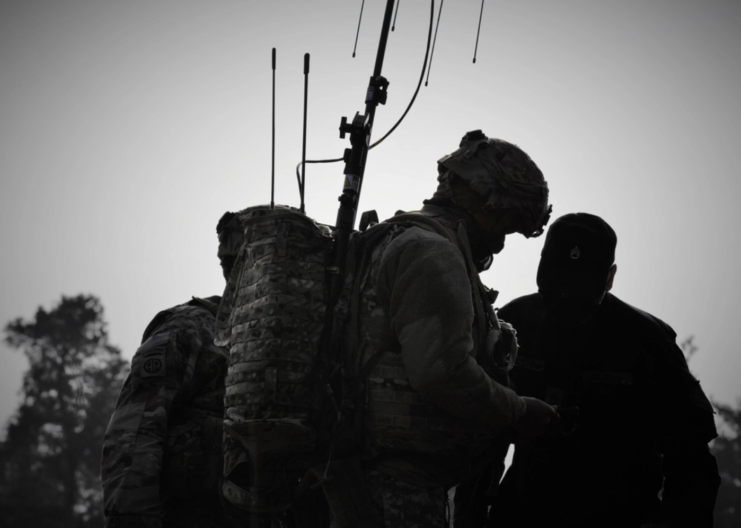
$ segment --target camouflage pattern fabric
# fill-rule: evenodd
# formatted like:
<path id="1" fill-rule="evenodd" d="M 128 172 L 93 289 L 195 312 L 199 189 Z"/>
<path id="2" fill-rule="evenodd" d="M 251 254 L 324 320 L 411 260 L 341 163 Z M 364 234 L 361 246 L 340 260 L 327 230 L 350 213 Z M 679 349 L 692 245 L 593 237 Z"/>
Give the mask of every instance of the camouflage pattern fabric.
<path id="1" fill-rule="evenodd" d="M 445 487 L 453 485 L 469 472 L 472 457 L 484 450 L 496 433 L 512 425 L 522 413 L 522 401 L 514 392 L 494 379 L 483 366 L 492 350 L 484 350 L 489 332 L 497 324 L 496 317 L 483 298 L 483 287 L 472 263 L 464 228 L 442 218 L 449 235 L 443 236 L 425 225 L 401 224 L 380 241 L 362 265 L 367 271 L 358 275 L 361 285 L 357 328 L 349 330 L 345 340 L 358 349 L 349 355 L 358 358 L 359 365 L 368 365 L 374 357 L 376 362 L 368 377 L 366 415 L 363 421 L 363 456 L 376 469 L 419 488 Z"/>
<path id="2" fill-rule="evenodd" d="M 143 342 L 133 358 L 131 372 L 123 387 L 105 436 L 101 468 L 106 528 L 127 527 L 156 528 L 171 526 L 202 528 L 217 528 L 237 526 L 222 516 L 218 487 L 223 465 L 221 449 L 224 386 L 227 364 L 227 352 L 212 344 L 218 296 L 207 299 L 196 299 L 158 314 L 144 333 Z"/>
<path id="3" fill-rule="evenodd" d="M 382 523 L 378 528 L 446 528 L 448 524 L 447 495 L 446 490 L 442 487 L 437 487 L 426 489 L 413 486 L 393 477 L 377 471 L 366 471 L 364 475 L 378 519 L 382 519 Z M 330 528 L 336 528 L 336 523 L 330 522 Z"/>
<path id="4" fill-rule="evenodd" d="M 317 422 L 321 420 L 326 402 L 331 400 L 329 388 L 317 367 L 319 343 L 324 325 L 327 299 L 326 268 L 332 245 L 329 229 L 292 208 L 257 206 L 240 211 L 239 218 L 245 233 L 245 242 L 237 258 L 220 306 L 216 342 L 229 348 L 228 374 L 225 383 L 225 411 L 224 426 L 228 435 L 224 443 L 224 479 L 222 490 L 225 500 L 244 510 L 255 512 L 279 512 L 289 507 L 290 499 L 284 483 L 297 479 L 310 465 L 294 470 L 295 465 L 303 466 L 317 443 Z M 248 460 L 259 460 L 259 470 Z"/>
<path id="5" fill-rule="evenodd" d="M 551 208 L 548 204 L 548 187 L 541 171 L 532 159 L 520 147 L 500 139 L 488 138 L 480 130 L 470 132 L 462 139 L 459 149 L 438 160 L 439 181 L 449 194 L 451 179 L 458 178 L 466 181 L 471 190 L 486 199 L 486 209 L 499 211 L 509 209 L 519 210 L 523 220 L 527 219 L 526 225 L 521 232 L 526 237 L 541 235 L 550 215 Z"/>

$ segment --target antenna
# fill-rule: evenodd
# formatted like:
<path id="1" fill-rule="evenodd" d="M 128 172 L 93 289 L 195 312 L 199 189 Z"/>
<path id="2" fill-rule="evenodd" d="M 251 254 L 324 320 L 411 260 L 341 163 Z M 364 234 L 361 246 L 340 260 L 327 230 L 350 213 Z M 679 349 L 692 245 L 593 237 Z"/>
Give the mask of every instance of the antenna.
<path id="1" fill-rule="evenodd" d="M 352 56 L 354 59 L 356 55 L 357 41 L 358 43 L 359 32 L 362 19 L 363 10 L 364 6 L 364 1 L 366 0 L 362 0 L 360 15 L 359 19 L 354 48 Z"/>
<path id="2" fill-rule="evenodd" d="M 482 0 L 481 6 L 480 17 L 478 27 L 476 42 L 474 55 L 473 60 L 474 65 L 476 62 L 476 58 L 479 39 L 481 24 L 483 14 L 484 2 L 486 0 Z"/>
<path id="3" fill-rule="evenodd" d="M 300 209 L 301 213 L 305 213 L 305 176 L 306 154 L 307 121 L 308 91 L 308 81 L 310 66 L 310 54 L 306 53 L 304 56 L 304 74 L 305 78 L 304 89 L 304 101 L 303 124 L 303 138 L 302 161 L 302 175 L 300 185 L 300 190 L 301 200 Z"/>
<path id="4" fill-rule="evenodd" d="M 398 15 L 398 11 L 400 3 L 401 0 L 398 0 L 395 12 L 392 26 L 391 31 L 394 31 L 395 29 L 396 20 Z"/>
<path id="5" fill-rule="evenodd" d="M 432 51 L 430 58 L 430 62 L 428 68 L 427 75 L 427 79 L 425 82 L 425 86 L 427 86 L 429 81 L 429 77 L 431 70 L 432 61 L 434 57 L 434 52 L 437 34 L 439 26 L 444 0 L 441 0 L 440 8 L 438 14 L 434 38 L 433 40 Z"/>
<path id="6" fill-rule="evenodd" d="M 275 46 L 272 50 L 272 148 L 271 171 L 271 197 L 270 208 L 274 209 L 275 179 L 275 82 L 276 60 L 276 49 Z"/>

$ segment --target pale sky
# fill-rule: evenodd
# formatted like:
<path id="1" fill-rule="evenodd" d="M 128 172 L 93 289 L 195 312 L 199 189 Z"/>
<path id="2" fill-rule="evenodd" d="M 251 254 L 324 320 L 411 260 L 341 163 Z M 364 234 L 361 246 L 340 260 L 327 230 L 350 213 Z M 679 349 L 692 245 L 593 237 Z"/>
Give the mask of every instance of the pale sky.
<path id="1" fill-rule="evenodd" d="M 373 68 L 385 1 L 366 1 L 356 59 L 351 59 L 361 0 L 245 1 L 2 1 L 0 11 L 0 322 L 32 317 L 39 304 L 49 308 L 64 294 L 93 293 L 103 300 L 112 342 L 130 359 L 147 324 L 157 312 L 195 296 L 220 294 L 224 286 L 217 260 L 215 226 L 222 212 L 270 202 L 271 47 L 278 48 L 276 203 L 299 205 L 294 169 L 301 156 L 303 53 L 310 52 L 308 158 L 338 157 L 350 143 L 337 137 L 340 118 L 363 110 L 366 85 Z M 618 233 L 616 295 L 668 322 L 682 339 L 694 334 L 699 351 L 689 364 L 708 394 L 725 403 L 740 398 L 741 355 L 737 353 L 736 316 L 741 283 L 737 273 L 741 142 L 741 2 L 730 0 L 527 0 L 486 2 L 476 65 L 472 64 L 480 1 L 450 0 L 444 4 L 430 79 L 402 126 L 369 156 L 360 210 L 376 209 L 381 217 L 416 208 L 436 189 L 436 159 L 456 149 L 462 135 L 473 128 L 520 145 L 539 165 L 549 182 L 555 217 L 578 210 L 603 216 Z M 398 119 L 410 100 L 423 63 L 430 6 L 421 0 L 403 0 L 389 42 L 383 74 L 390 80 L 388 104 L 378 108 L 374 138 L 379 138 Z M 535 274 L 543 238 L 527 240 L 515 235 L 483 279 L 501 292 L 499 305 L 535 290 Z M 342 164 L 307 166 L 307 212 L 320 221 L 333 224 L 342 183 Z M 16 406 L 25 359 L 0 344 L 0 422 L 4 422 Z"/>

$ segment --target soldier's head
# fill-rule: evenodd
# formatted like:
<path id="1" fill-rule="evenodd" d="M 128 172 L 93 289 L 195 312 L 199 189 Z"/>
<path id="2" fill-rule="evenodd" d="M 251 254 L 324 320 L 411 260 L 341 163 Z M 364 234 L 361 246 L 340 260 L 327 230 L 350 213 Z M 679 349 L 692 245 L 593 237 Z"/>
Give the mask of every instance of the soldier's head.
<path id="1" fill-rule="evenodd" d="M 463 137 L 459 149 L 438 161 L 438 187 L 435 198 L 448 200 L 465 211 L 474 219 L 485 238 L 489 254 L 498 253 L 503 248 L 505 235 L 521 232 L 527 238 L 540 236 L 550 216 L 551 208 L 548 204 L 548 186 L 539 168 L 525 152 L 515 145 L 499 139 L 489 138 L 479 130 L 469 132 Z"/>
<path id="2" fill-rule="evenodd" d="M 232 212 L 226 212 L 220 219 L 217 225 L 216 229 L 219 241 L 218 256 L 224 277 L 227 281 L 230 275 L 239 251 L 244 241 L 244 236 L 242 227 L 237 214 Z"/>
<path id="3" fill-rule="evenodd" d="M 573 213 L 562 216 L 553 222 L 546 235 L 537 275 L 537 284 L 550 315 L 555 319 L 563 322 L 577 324 L 585 321 L 595 314 L 607 291 L 611 290 L 617 269 L 615 262 L 615 252 L 617 237 L 613 229 L 600 217 L 586 213 Z"/>

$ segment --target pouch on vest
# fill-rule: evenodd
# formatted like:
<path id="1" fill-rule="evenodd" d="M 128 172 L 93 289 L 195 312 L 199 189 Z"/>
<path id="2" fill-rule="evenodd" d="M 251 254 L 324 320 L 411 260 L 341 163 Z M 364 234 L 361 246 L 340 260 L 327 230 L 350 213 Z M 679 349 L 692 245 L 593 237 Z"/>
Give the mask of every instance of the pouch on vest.
<path id="1" fill-rule="evenodd" d="M 216 343 L 230 350 L 227 379 L 225 383 L 224 454 L 225 460 L 222 492 L 227 501 L 241 509 L 253 512 L 274 512 L 286 510 L 290 505 L 289 482 L 295 482 L 311 466 L 316 445 L 328 427 L 325 422 L 333 415 L 326 409 L 332 399 L 319 351 L 327 304 L 327 283 L 326 270 L 333 244 L 329 230 L 293 208 L 258 206 L 243 210 L 239 215 L 246 237 L 224 292 L 217 319 Z"/>

